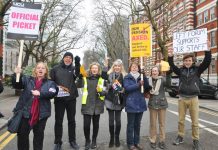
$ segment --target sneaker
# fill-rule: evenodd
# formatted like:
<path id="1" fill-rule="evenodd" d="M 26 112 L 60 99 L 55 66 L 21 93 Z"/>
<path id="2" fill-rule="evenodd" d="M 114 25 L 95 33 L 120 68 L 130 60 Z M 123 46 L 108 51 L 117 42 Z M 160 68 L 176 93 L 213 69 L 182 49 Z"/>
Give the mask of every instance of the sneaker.
<path id="1" fill-rule="evenodd" d="M 182 137 L 178 135 L 176 139 L 173 143 L 173 145 L 178 145 L 182 143 L 184 143 L 183 137 Z"/>
<path id="2" fill-rule="evenodd" d="M 75 141 L 71 141 L 70 144 L 71 147 L 76 150 L 79 150 L 79 146 Z"/>
<path id="3" fill-rule="evenodd" d="M 193 140 L 193 150 L 202 150 L 201 146 L 200 148 L 199 140 Z"/>
<path id="4" fill-rule="evenodd" d="M 139 144 L 135 144 L 135 147 L 139 150 L 143 150 L 143 147 Z"/>
<path id="5" fill-rule="evenodd" d="M 158 142 L 160 143 L 158 144 L 160 149 L 165 149 L 166 147 L 165 142 L 163 140 L 162 142 Z"/>
<path id="6" fill-rule="evenodd" d="M 61 144 L 57 143 L 59 144 L 55 144 L 54 149 L 55 150 L 62 150 L 62 148 Z"/>
<path id="7" fill-rule="evenodd" d="M 133 145 L 131 146 L 129 146 L 129 150 L 137 150 L 137 148 Z"/>
<path id="8" fill-rule="evenodd" d="M 156 143 L 152 143 L 152 141 L 150 144 L 151 148 L 156 149 Z"/>

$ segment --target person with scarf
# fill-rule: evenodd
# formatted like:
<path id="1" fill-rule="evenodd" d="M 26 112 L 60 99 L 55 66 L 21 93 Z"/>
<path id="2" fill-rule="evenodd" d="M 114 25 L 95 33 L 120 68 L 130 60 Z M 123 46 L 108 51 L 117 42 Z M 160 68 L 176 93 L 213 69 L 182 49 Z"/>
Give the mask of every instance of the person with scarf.
<path id="1" fill-rule="evenodd" d="M 157 118 L 158 118 L 160 137 L 158 146 L 160 147 L 158 148 L 164 149 L 166 148 L 165 141 L 165 123 L 166 109 L 168 106 L 167 99 L 166 99 L 164 87 L 166 82 L 165 81 L 164 77 L 160 76 L 160 71 L 158 67 L 156 66 L 151 69 L 151 76 L 149 79 L 149 84 L 152 88 L 150 91 L 150 96 L 148 104 L 148 106 L 150 114 L 150 144 L 152 148 L 156 149 L 157 135 L 157 128 L 156 130 L 157 122 L 156 124 Z"/>
<path id="2" fill-rule="evenodd" d="M 94 62 L 90 65 L 88 73 L 88 77 L 83 77 L 80 86 L 84 88 L 83 89 L 82 104 L 81 111 L 83 115 L 83 126 L 85 138 L 85 150 L 89 150 L 90 148 L 95 149 L 97 146 L 97 139 L 99 127 L 100 113 L 101 115 L 104 111 L 104 97 L 107 93 L 106 88 L 106 83 L 102 77 L 101 76 L 101 71 L 100 66 L 98 63 Z M 91 143 L 90 136 L 90 129 L 91 121 L 92 119 L 93 127 L 92 141 Z"/>
<path id="3" fill-rule="evenodd" d="M 123 60 L 118 59 L 114 61 L 112 66 L 108 72 L 107 71 L 108 78 L 107 76 L 108 84 L 108 93 L 105 98 L 105 105 L 108 111 L 109 119 L 109 127 L 110 137 L 109 148 L 113 147 L 115 143 L 116 148 L 120 146 L 120 142 L 119 138 L 121 127 L 121 112 L 124 107 L 125 103 L 124 100 L 124 96 L 123 79 L 126 74 L 122 61 Z M 108 68 L 107 62 L 106 64 L 105 67 Z"/>
<path id="4" fill-rule="evenodd" d="M 146 92 L 149 88 L 149 84 L 147 79 L 145 75 L 142 81 L 141 79 L 140 72 L 140 68 L 138 64 L 136 63 L 132 63 L 129 68 L 129 74 L 124 77 L 124 79 L 123 83 L 126 95 L 126 102 L 125 109 L 127 113 L 127 129 L 126 133 L 127 137 L 127 145 L 129 149 L 130 150 L 137 150 L 137 149 L 141 150 L 144 148 L 139 144 L 140 140 L 140 131 L 141 121 L 143 114 L 143 112 L 147 110 L 147 107 L 144 95 L 144 93 L 141 93 L 141 86 L 144 86 L 144 91 L 142 92 Z"/>
<path id="5" fill-rule="evenodd" d="M 29 150 L 29 134 L 32 128 L 33 132 L 33 150 L 42 150 L 43 148 L 44 131 L 48 117 L 50 117 L 51 113 L 51 104 L 50 100 L 57 95 L 58 89 L 57 85 L 52 81 L 48 80 L 48 68 L 46 64 L 42 62 L 36 64 L 33 70 L 33 76 L 28 76 L 21 74 L 19 81 L 20 82 L 16 82 L 16 74 L 22 72 L 20 67 L 15 67 L 15 73 L 12 78 L 12 84 L 14 88 L 19 89 L 24 89 L 13 111 L 15 112 L 22 110 L 22 118 L 21 123 L 18 130 L 17 137 L 17 146 L 18 150 Z"/>

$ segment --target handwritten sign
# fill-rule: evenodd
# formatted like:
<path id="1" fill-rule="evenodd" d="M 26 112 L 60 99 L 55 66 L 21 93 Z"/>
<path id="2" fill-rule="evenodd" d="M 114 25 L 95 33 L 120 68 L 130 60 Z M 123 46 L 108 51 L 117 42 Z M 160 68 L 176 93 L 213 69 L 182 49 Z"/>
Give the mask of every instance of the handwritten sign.
<path id="1" fill-rule="evenodd" d="M 132 57 L 136 57 L 151 56 L 152 54 L 152 34 L 151 25 L 146 23 L 142 23 L 144 24 L 136 24 L 130 25 L 130 56 Z"/>
<path id="2" fill-rule="evenodd" d="M 185 32 L 179 32 L 173 33 L 173 47 L 174 53 L 189 53 L 193 52 L 202 51 L 208 50 L 207 41 L 207 29 L 205 28 L 201 28 L 203 29 L 192 30 Z"/>
<path id="3" fill-rule="evenodd" d="M 40 21 L 41 9 L 41 4 L 37 4 L 21 2 L 13 2 L 10 12 L 9 18 L 8 31 L 7 38 L 14 39 L 33 40 L 37 40 L 38 38 Z"/>

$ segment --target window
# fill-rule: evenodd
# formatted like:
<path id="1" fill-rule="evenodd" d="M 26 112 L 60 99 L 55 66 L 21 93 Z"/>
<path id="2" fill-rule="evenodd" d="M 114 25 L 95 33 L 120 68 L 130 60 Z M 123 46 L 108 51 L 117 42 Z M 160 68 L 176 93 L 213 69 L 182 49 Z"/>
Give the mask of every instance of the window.
<path id="1" fill-rule="evenodd" d="M 215 7 L 211 7 L 213 8 L 210 8 L 210 20 L 212 20 L 216 17 L 215 14 Z"/>
<path id="2" fill-rule="evenodd" d="M 210 35 L 211 47 L 217 46 L 216 45 L 215 32 L 217 31 L 212 31 L 211 33 L 210 31 Z"/>
<path id="3" fill-rule="evenodd" d="M 207 9 L 204 13 L 204 23 L 208 22 L 209 20 L 208 14 L 208 10 Z"/>
<path id="4" fill-rule="evenodd" d="M 197 18 L 198 18 L 198 25 L 201 25 L 203 23 L 202 14 L 199 14 Z"/>

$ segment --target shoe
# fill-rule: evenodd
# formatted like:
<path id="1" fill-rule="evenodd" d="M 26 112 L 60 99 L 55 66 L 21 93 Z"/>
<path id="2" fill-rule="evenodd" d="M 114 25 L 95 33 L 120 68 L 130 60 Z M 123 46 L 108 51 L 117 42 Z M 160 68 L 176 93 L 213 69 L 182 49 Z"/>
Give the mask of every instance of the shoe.
<path id="1" fill-rule="evenodd" d="M 54 149 L 55 150 L 62 150 L 62 145 L 58 143 L 59 144 L 55 144 Z"/>
<path id="2" fill-rule="evenodd" d="M 201 146 L 200 148 L 199 140 L 193 140 L 193 150 L 202 150 Z"/>
<path id="3" fill-rule="evenodd" d="M 93 149 L 97 148 L 96 139 L 93 139 L 91 145 L 91 149 Z"/>
<path id="4" fill-rule="evenodd" d="M 115 145 L 116 147 L 120 147 L 120 143 L 119 136 L 115 136 Z"/>
<path id="5" fill-rule="evenodd" d="M 75 141 L 71 141 L 70 144 L 71 147 L 76 150 L 79 150 L 79 146 Z"/>
<path id="6" fill-rule="evenodd" d="M 178 145 L 182 143 L 184 143 L 183 137 L 182 137 L 178 135 L 176 139 L 173 143 L 173 145 Z"/>
<path id="7" fill-rule="evenodd" d="M 156 149 L 156 143 L 152 143 L 152 141 L 150 144 L 151 148 Z"/>
<path id="8" fill-rule="evenodd" d="M 165 142 L 163 140 L 162 142 L 158 142 L 160 143 L 158 144 L 160 149 L 165 149 L 166 147 Z"/>
<path id="9" fill-rule="evenodd" d="M 129 150 L 137 150 L 137 148 L 133 145 L 129 147 Z"/>
<path id="10" fill-rule="evenodd" d="M 86 140 L 85 145 L 85 150 L 89 150 L 90 148 L 90 140 Z"/>
<path id="11" fill-rule="evenodd" d="M 114 145 L 114 137 L 111 137 L 110 140 L 109 144 L 109 148 L 112 148 Z"/>
<path id="12" fill-rule="evenodd" d="M 139 150 L 143 150 L 143 148 L 140 144 L 136 144 L 135 147 Z"/>

